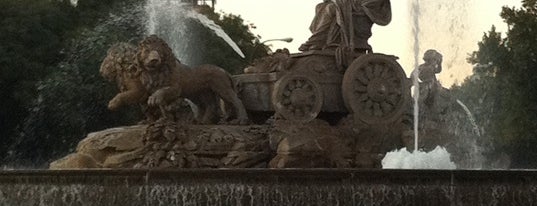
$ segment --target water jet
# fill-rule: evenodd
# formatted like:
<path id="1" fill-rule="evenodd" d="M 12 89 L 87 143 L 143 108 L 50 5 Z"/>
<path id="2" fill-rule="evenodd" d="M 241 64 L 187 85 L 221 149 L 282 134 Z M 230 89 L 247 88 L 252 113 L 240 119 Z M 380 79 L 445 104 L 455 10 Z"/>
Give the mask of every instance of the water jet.
<path id="1" fill-rule="evenodd" d="M 469 118 L 473 122 L 468 108 L 450 95 L 449 91 L 434 81 L 429 85 L 420 85 L 415 74 L 414 110 L 411 105 L 411 82 L 393 55 L 374 53 L 366 39 L 352 40 L 359 37 L 352 29 L 344 28 L 337 44 L 318 45 L 316 41 L 307 42 L 307 50 L 293 55 L 283 49 L 250 65 L 252 69 L 242 74 L 231 76 L 239 98 L 253 123 L 245 125 L 222 118 L 220 124 L 205 125 L 190 121 L 170 121 L 164 113 L 172 111 L 175 118 L 191 111 L 172 107 L 160 108 L 162 118 L 150 123 L 109 129 L 92 133 L 80 142 L 74 153 L 52 163 L 51 170 L 0 171 L 0 203 L 8 205 L 24 202 L 30 204 L 77 205 L 120 205 L 126 202 L 138 205 L 379 205 L 486 204 L 531 204 L 535 199 L 535 172 L 523 170 L 503 171 L 477 170 L 456 170 L 449 157 L 441 161 L 445 167 L 433 167 L 421 166 L 422 170 L 381 169 L 381 160 L 397 154 L 388 152 L 395 150 L 405 153 L 410 146 L 416 155 L 421 155 L 419 148 L 437 154 L 451 153 L 460 168 L 465 168 L 466 148 L 453 147 L 452 137 L 479 134 L 474 122 L 470 130 L 472 134 L 447 129 L 451 119 L 445 113 L 453 112 Z M 150 18 L 149 32 L 164 37 L 179 61 L 188 58 L 175 42 L 166 38 L 184 31 L 162 32 L 158 28 L 175 29 L 158 23 L 164 16 Z M 396 161 L 393 168 L 409 168 L 404 161 Z M 200 20 L 199 14 L 188 11 L 186 16 Z M 412 114 L 428 113 L 423 119 L 411 118 Z M 151 10 L 157 8 L 146 5 L 152 15 L 167 14 Z M 312 31 L 314 35 L 327 36 L 321 29 Z M 424 134 L 422 144 L 416 139 L 421 130 Z M 425 159 L 421 162 L 440 162 L 438 158 Z M 334 13 L 338 15 L 354 18 L 351 13 Z M 151 96 L 161 91 L 158 84 Z M 410 133 L 415 134 L 415 141 L 409 141 Z M 445 145 L 446 149 L 434 149 L 438 145 Z M 167 76 L 157 72 L 155 76 Z"/>

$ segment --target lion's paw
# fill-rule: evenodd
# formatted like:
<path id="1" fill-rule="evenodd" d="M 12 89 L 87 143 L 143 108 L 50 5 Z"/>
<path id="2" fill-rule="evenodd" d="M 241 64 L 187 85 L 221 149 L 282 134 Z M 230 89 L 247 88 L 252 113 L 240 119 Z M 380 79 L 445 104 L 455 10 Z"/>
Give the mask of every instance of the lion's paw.
<path id="1" fill-rule="evenodd" d="M 161 94 L 157 92 L 158 93 L 156 93 L 152 95 L 148 98 L 148 105 L 151 106 L 155 106 L 162 105 L 164 102 L 164 98 L 162 94 L 161 96 Z"/>
<path id="2" fill-rule="evenodd" d="M 114 98 L 110 101 L 109 101 L 108 105 L 108 109 L 113 111 L 117 110 L 120 106 L 121 104 L 121 100 L 118 98 Z"/>

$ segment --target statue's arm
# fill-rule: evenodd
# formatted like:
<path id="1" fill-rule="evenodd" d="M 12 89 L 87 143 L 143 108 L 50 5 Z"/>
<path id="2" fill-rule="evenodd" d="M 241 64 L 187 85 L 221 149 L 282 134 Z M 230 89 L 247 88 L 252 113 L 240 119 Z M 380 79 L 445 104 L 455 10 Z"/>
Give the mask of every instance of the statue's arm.
<path id="1" fill-rule="evenodd" d="M 442 70 L 442 65 L 440 62 L 435 69 L 435 73 L 440 73 Z"/>
<path id="2" fill-rule="evenodd" d="M 442 63 L 443 59 L 442 55 L 439 54 L 438 57 L 438 61 L 437 63 L 438 65 L 435 71 L 435 73 L 440 73 L 442 70 Z"/>

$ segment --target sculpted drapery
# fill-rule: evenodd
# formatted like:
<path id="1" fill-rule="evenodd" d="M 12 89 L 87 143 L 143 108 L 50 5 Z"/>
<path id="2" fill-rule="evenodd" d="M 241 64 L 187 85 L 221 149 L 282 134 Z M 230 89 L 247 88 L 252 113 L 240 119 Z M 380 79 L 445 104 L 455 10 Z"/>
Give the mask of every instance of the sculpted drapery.
<path id="1" fill-rule="evenodd" d="M 374 23 L 383 26 L 389 24 L 391 20 L 391 4 L 389 0 L 326 0 L 316 6 L 316 15 L 310 27 L 312 34 L 309 40 L 298 49 L 302 51 L 323 49 L 334 46 L 340 46 L 362 50 L 371 50 L 371 46 L 367 42 L 371 35 L 371 28 Z"/>

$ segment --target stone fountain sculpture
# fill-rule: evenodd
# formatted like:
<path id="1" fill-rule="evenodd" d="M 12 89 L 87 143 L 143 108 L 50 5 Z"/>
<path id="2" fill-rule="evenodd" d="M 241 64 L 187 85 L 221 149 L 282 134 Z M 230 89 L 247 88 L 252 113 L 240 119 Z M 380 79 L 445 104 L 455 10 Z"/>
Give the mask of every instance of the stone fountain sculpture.
<path id="1" fill-rule="evenodd" d="M 313 37 L 301 47 L 302 53 L 290 54 L 287 49 L 280 50 L 271 56 L 256 61 L 245 70 L 245 74 L 230 76 L 217 66 L 206 66 L 190 69 L 175 58 L 171 50 L 163 40 L 153 35 L 141 41 L 138 47 L 126 44 L 119 44 L 111 48 L 101 67 L 103 77 L 114 80 L 118 83 L 120 93 L 110 101 L 109 108 L 113 110 L 124 104 L 141 104 L 147 119 L 139 125 L 115 128 L 93 133 L 79 143 L 75 153 L 50 164 L 51 169 L 76 168 L 309 168 L 315 167 L 330 168 L 378 168 L 385 153 L 405 146 L 405 138 L 412 125 L 410 115 L 410 81 L 394 56 L 372 52 L 366 38 L 361 38 L 361 29 L 370 30 L 372 23 L 387 24 L 391 18 L 389 0 L 338 1 L 324 2 L 316 8 L 318 15 L 312 25 Z M 339 32 L 337 40 L 315 44 L 319 32 L 327 26 Z M 437 95 L 445 93 L 438 84 L 438 88 L 429 92 L 434 105 L 444 100 Z M 198 116 L 185 109 L 184 99 L 188 99 L 200 109 Z M 342 18 L 347 21 L 333 21 L 332 9 L 336 9 L 336 19 Z M 218 107 L 221 98 L 226 104 L 225 110 Z M 371 22 L 361 25 L 362 20 Z M 222 113 L 231 114 L 222 118 Z M 434 125 L 441 128 L 448 125 Z"/>

